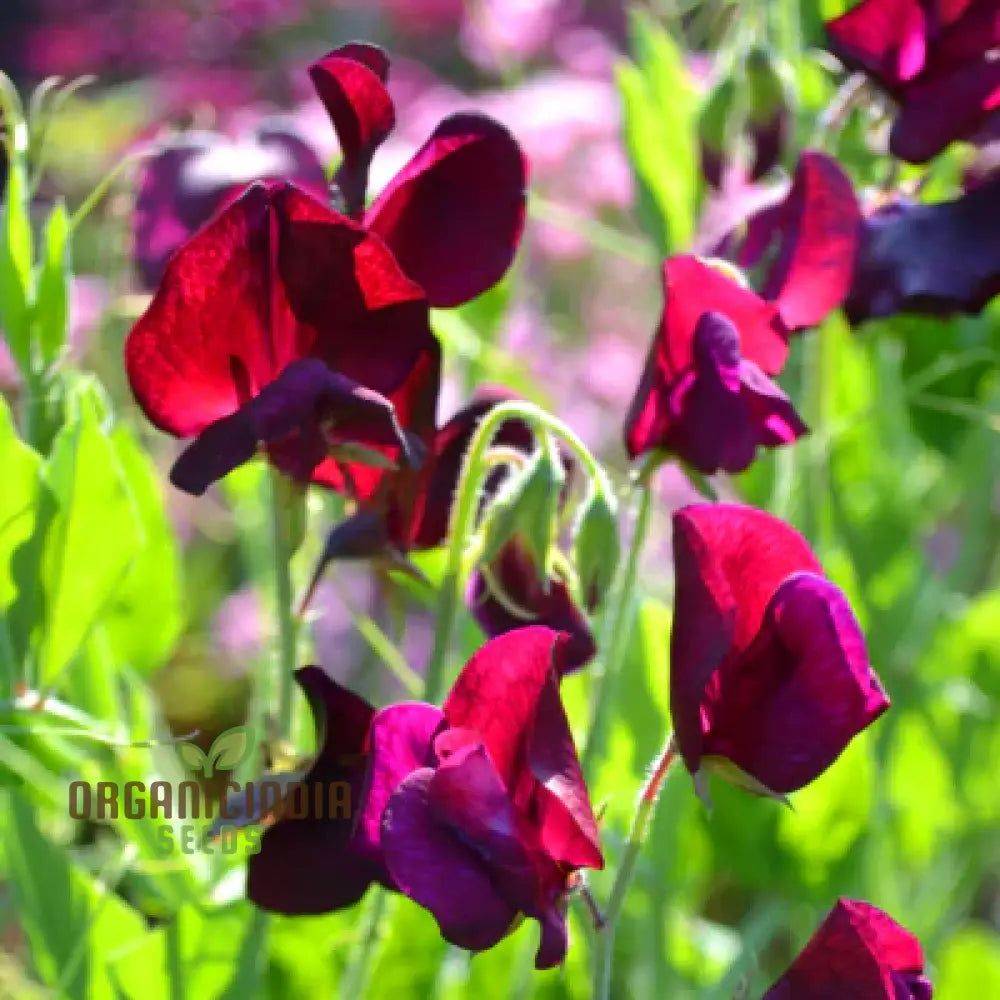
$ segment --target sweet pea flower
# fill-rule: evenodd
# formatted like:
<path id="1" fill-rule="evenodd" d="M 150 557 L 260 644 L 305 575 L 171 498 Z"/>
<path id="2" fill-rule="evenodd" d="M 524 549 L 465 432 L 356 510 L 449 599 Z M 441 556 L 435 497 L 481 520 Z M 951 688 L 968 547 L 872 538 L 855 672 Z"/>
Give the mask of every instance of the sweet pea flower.
<path id="1" fill-rule="evenodd" d="M 363 43 L 351 43 L 331 52 L 309 68 L 311 79 L 339 138 L 343 158 L 335 179 L 344 202 L 345 212 L 386 243 L 406 275 L 422 287 L 432 307 L 457 306 L 481 294 L 499 281 L 512 262 L 523 229 L 526 203 L 527 164 L 517 143 L 504 126 L 486 115 L 464 111 L 445 118 L 407 164 L 394 176 L 370 206 L 365 208 L 369 168 L 374 154 L 395 126 L 395 108 L 386 86 L 390 60 L 379 47 Z"/>
<path id="2" fill-rule="evenodd" d="M 827 24 L 828 48 L 848 67 L 865 72 L 899 104 L 890 135 L 890 151 L 901 159 L 914 163 L 927 163 L 953 141 L 972 138 L 995 121 L 1000 107 L 1000 64 L 994 53 L 1000 41 L 1000 10 L 994 0 L 866 0 Z"/>
<path id="3" fill-rule="evenodd" d="M 472 951 L 485 950 L 505 938 L 523 914 L 540 922 L 542 936 L 535 967 L 548 968 L 561 963 L 567 947 L 566 902 L 579 868 L 602 868 L 597 826 L 558 690 L 566 638 L 541 626 L 508 633 L 483 645 L 460 673 L 442 708 L 415 702 L 392 705 L 373 714 L 362 739 L 358 701 L 325 677 L 326 740 L 319 757 L 328 762 L 346 745 L 360 750 L 366 761 L 354 830 L 349 837 L 317 820 L 280 820 L 262 838 L 261 851 L 249 861 L 248 895 L 259 907 L 291 914 L 320 912 L 352 904 L 373 880 L 404 893 L 432 913 L 447 941 Z M 354 770 L 346 780 L 357 781 L 362 772 Z"/>
<path id="4" fill-rule="evenodd" d="M 396 414 L 408 411 L 416 374 L 434 363 L 440 349 L 429 328 L 427 303 L 420 289 L 402 273 L 386 246 L 355 222 L 336 213 L 289 183 L 255 183 L 172 256 L 156 295 L 125 341 L 125 367 L 136 400 L 154 425 L 180 438 L 195 437 L 171 470 L 173 483 L 195 495 L 264 448 L 271 462 L 292 477 L 347 491 L 358 446 L 389 461 L 413 465 L 419 461 L 419 443 L 401 429 Z"/>
<path id="5" fill-rule="evenodd" d="M 784 392 L 768 377 L 779 372 L 787 356 L 788 344 L 779 311 L 731 276 L 691 255 L 668 258 L 663 267 L 665 307 L 624 427 L 628 454 L 634 459 L 657 448 L 672 452 L 706 475 L 721 469 L 734 473 L 749 467 L 759 446 L 773 447 L 792 442 L 807 430 Z"/>
<path id="6" fill-rule="evenodd" d="M 324 170 L 315 152 L 296 134 L 276 121 L 262 123 L 253 133 L 234 139 L 218 133 L 203 131 L 181 133 L 156 146 L 156 152 L 143 162 L 139 178 L 137 199 L 132 221 L 134 258 L 143 286 L 152 291 L 159 284 L 170 256 L 214 215 L 254 181 L 286 179 L 323 201 L 328 196 Z"/>
<path id="7" fill-rule="evenodd" d="M 853 1000 L 931 1000 L 934 988 L 924 973 L 924 957 L 919 941 L 886 913 L 866 902 L 840 898 L 790 967 L 765 995 L 762 1000 L 838 1000 L 849 997 Z"/>
<path id="8" fill-rule="evenodd" d="M 865 219 L 851 288 L 844 310 L 853 324 L 902 312 L 938 315 L 980 312 L 1000 290 L 1000 255 L 995 234 L 1000 223 L 1000 175 L 953 200 L 929 204 L 901 200 L 877 207 Z"/>
<path id="9" fill-rule="evenodd" d="M 755 282 L 763 298 L 774 304 L 788 333 L 817 325 L 848 296 L 862 232 L 861 210 L 848 177 L 834 159 L 819 151 L 807 150 L 800 155 L 790 189 L 781 199 L 754 212 L 745 222 L 740 233 L 730 233 L 716 250 L 745 270 L 762 269 Z"/>
<path id="10" fill-rule="evenodd" d="M 827 579 L 805 540 L 792 528 L 767 513 L 742 505 L 694 505 L 683 508 L 672 516 L 677 598 L 671 642 L 670 700 L 677 745 L 689 771 L 699 780 L 703 768 L 715 766 L 754 790 L 781 795 L 798 789 L 815 779 L 835 761 L 849 742 L 887 709 L 890 703 L 869 663 L 864 638 L 844 594 Z"/>

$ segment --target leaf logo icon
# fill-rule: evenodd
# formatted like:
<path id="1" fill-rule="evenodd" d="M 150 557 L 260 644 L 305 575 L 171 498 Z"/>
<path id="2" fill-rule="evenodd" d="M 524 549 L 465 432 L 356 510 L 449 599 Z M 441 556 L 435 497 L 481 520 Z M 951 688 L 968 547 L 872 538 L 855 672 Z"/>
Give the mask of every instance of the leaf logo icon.
<path id="1" fill-rule="evenodd" d="M 222 732 L 214 741 L 207 754 L 193 743 L 182 743 L 178 745 L 178 753 L 185 766 L 194 771 L 202 771 L 206 778 L 210 778 L 218 771 L 235 769 L 252 751 L 251 726 L 242 725 Z"/>

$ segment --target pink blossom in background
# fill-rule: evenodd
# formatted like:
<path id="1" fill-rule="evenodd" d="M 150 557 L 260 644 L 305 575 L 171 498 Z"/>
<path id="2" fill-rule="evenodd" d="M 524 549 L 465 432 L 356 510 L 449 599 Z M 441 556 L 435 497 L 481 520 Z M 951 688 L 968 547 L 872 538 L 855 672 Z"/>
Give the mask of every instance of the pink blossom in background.
<path id="1" fill-rule="evenodd" d="M 462 50 L 477 65 L 488 70 L 503 70 L 507 65 L 527 62 L 541 53 L 548 45 L 559 27 L 569 21 L 577 11 L 578 4 L 564 0 L 480 0 L 468 7 L 461 35 Z"/>

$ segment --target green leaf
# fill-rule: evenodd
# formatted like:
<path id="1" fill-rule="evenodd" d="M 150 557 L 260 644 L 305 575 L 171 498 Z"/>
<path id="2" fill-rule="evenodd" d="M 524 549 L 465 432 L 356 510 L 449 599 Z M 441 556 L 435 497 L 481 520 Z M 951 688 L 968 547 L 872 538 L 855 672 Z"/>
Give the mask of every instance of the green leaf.
<path id="1" fill-rule="evenodd" d="M 35 334 L 41 359 L 46 366 L 55 361 L 63 350 L 68 334 L 69 293 L 70 277 L 70 227 L 68 213 L 64 202 L 60 199 L 53 208 L 46 225 L 44 235 L 44 255 L 42 259 L 35 310 Z"/>
<path id="2" fill-rule="evenodd" d="M 626 63 L 618 67 L 617 82 L 623 101 L 625 143 L 638 187 L 640 220 L 664 256 L 687 246 L 694 233 L 700 186 L 698 163 L 696 115 L 698 100 L 685 66 L 682 52 L 666 31 L 659 27 L 646 15 L 636 12 L 630 21 L 638 65 Z"/>
<path id="3" fill-rule="evenodd" d="M 0 226 L 0 324 L 12 354 L 25 376 L 31 370 L 30 321 L 32 266 L 33 253 L 29 209 L 29 197 L 27 173 L 28 131 L 19 97 L 9 78 L 0 73 L 0 108 L 3 112 L 3 122 L 7 135 L 8 168 L 6 189 Z"/>
<path id="4" fill-rule="evenodd" d="M 935 982 L 935 1000 L 963 1000 L 967 998 L 1000 996 L 1000 936 L 985 924 L 970 923 L 964 926 L 947 941 L 941 950 Z"/>
<path id="5" fill-rule="evenodd" d="M 216 770 L 233 770 L 244 760 L 253 749 L 252 744 L 250 727 L 244 725 L 232 728 L 220 734 L 212 744 L 208 756 Z"/>
<path id="6" fill-rule="evenodd" d="M 13 418 L 5 401 L 0 396 L 0 466 L 3 470 L 3 487 L 0 491 L 0 693 L 8 699 L 12 694 L 15 681 L 23 677 L 22 659 L 14 644 L 8 612 L 17 595 L 12 566 L 14 552 L 32 536 L 35 523 L 42 462 L 41 457 L 18 437 Z"/>
<path id="7" fill-rule="evenodd" d="M 166 512 L 159 474 L 154 464 L 127 427 L 118 425 L 111 434 L 111 444 L 130 492 L 132 504 L 141 529 L 142 544 L 101 619 L 113 660 L 132 669 L 142 676 L 148 676 L 161 667 L 173 650 L 183 627 L 183 597 L 180 554 L 176 538 Z"/>
<path id="8" fill-rule="evenodd" d="M 40 686 L 50 685 L 70 663 L 121 586 L 143 541 L 140 524 L 130 490 L 102 417 L 102 397 L 91 383 L 78 387 L 76 416 L 58 432 L 45 473 L 45 481 L 58 506 L 46 528 L 39 576 L 44 605 L 44 626 L 38 635 Z"/>

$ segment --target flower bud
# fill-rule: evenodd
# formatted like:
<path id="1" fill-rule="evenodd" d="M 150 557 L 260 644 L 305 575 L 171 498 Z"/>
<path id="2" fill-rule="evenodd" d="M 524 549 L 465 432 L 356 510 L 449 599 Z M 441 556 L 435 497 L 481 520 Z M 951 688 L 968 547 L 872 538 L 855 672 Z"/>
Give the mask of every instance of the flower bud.
<path id="1" fill-rule="evenodd" d="M 573 528 L 572 539 L 572 552 L 580 583 L 581 591 L 588 610 L 593 611 L 599 606 L 611 587 L 620 557 L 620 543 L 617 518 L 617 501 L 610 491 L 595 484 L 579 507 Z"/>
<path id="2" fill-rule="evenodd" d="M 755 47 L 748 55 L 746 62 L 747 86 L 747 126 L 754 151 L 750 174 L 753 180 L 758 180 L 780 161 L 782 151 L 787 142 L 790 123 L 792 99 L 791 90 L 767 50 Z"/>
<path id="3" fill-rule="evenodd" d="M 505 481 L 486 511 L 483 526 L 484 546 L 481 559 L 485 563 L 492 561 L 508 541 L 517 535 L 531 557 L 543 588 L 548 591 L 548 556 L 556 541 L 561 496 L 566 480 L 566 471 L 550 436 L 546 435 L 544 441 L 529 458 L 525 465 Z"/>
<path id="4" fill-rule="evenodd" d="M 732 78 L 728 77 L 714 87 L 702 109 L 698 120 L 698 132 L 702 171 L 707 183 L 716 188 L 721 186 L 725 158 L 732 149 L 732 134 L 736 121 L 738 94 L 736 83 Z"/>

